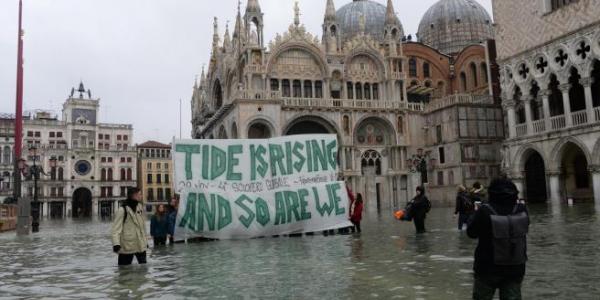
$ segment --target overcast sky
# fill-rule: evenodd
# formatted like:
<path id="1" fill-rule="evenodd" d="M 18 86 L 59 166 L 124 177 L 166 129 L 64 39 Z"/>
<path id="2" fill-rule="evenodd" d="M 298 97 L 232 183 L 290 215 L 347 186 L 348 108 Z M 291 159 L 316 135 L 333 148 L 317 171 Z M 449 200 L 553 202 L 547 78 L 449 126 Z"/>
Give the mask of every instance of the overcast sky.
<path id="1" fill-rule="evenodd" d="M 24 110 L 49 109 L 59 112 L 72 87 L 83 81 L 87 90 L 91 88 L 93 96 L 101 98 L 100 122 L 133 123 L 135 140 L 139 143 L 150 139 L 166 142 L 179 135 L 179 99 L 182 99 L 183 138 L 190 136 L 190 101 L 194 79 L 201 71 L 202 66 L 208 62 L 212 40 L 213 16 L 218 16 L 222 36 L 227 20 L 233 28 L 238 0 L 24 0 L 25 68 Z M 0 0 L 0 112 L 14 113 L 18 0 Z M 265 44 L 278 32 L 284 32 L 293 21 L 294 0 L 259 0 L 265 19 Z M 407 34 L 416 32 L 422 15 L 436 0 L 394 0 L 394 5 Z M 309 31 L 320 36 L 326 0 L 300 0 L 301 20 Z M 491 0 L 478 0 L 487 10 L 491 13 Z M 335 0 L 337 9 L 351 0 Z M 375 0 L 385 5 L 386 0 Z M 247 1 L 242 0 L 242 10 Z"/>

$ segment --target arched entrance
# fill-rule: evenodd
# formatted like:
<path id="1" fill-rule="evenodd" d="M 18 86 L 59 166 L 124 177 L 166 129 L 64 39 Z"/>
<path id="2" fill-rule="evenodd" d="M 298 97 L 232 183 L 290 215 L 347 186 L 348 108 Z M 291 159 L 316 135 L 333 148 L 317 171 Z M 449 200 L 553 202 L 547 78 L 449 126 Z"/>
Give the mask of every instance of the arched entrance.
<path id="1" fill-rule="evenodd" d="M 73 195 L 72 206 L 72 218 L 88 218 L 92 216 L 92 194 L 90 190 L 86 188 L 79 188 L 74 191 Z"/>
<path id="2" fill-rule="evenodd" d="M 287 131 L 285 135 L 290 135 L 311 134 L 325 134 L 330 133 L 326 127 L 321 124 L 317 123 L 313 121 L 301 121 L 296 123 L 291 127 Z"/>
<path id="3" fill-rule="evenodd" d="M 248 133 L 248 138 L 251 139 L 264 139 L 269 138 L 273 135 L 269 126 L 261 122 L 257 122 L 249 126 Z"/>
<path id="4" fill-rule="evenodd" d="M 396 134 L 393 127 L 387 120 L 376 117 L 369 117 L 359 122 L 354 131 L 354 145 L 357 147 L 361 154 L 360 158 L 361 176 L 358 181 L 358 191 L 362 192 L 365 198 L 365 206 L 368 211 L 373 211 L 392 207 L 394 197 L 392 188 L 394 179 L 393 175 L 388 174 L 387 170 L 391 167 L 390 155 L 392 146 L 396 144 Z"/>
<path id="5" fill-rule="evenodd" d="M 546 173 L 544 161 L 541 155 L 537 151 L 531 150 L 531 152 L 526 159 L 524 167 L 525 174 L 526 196 L 527 201 L 531 203 L 542 203 L 547 201 L 547 196 Z"/>
<path id="6" fill-rule="evenodd" d="M 571 198 L 577 201 L 589 201 L 594 199 L 591 177 L 588 167 L 588 160 L 582 149 L 576 144 L 569 142 L 563 146 L 560 164 L 562 172 L 561 173 L 561 183 L 567 199 Z"/>
<path id="7" fill-rule="evenodd" d="M 285 136 L 293 135 L 308 134 L 336 134 L 338 133 L 335 127 L 329 122 L 321 117 L 317 116 L 305 116 L 296 119 L 288 124 L 284 131 Z"/>

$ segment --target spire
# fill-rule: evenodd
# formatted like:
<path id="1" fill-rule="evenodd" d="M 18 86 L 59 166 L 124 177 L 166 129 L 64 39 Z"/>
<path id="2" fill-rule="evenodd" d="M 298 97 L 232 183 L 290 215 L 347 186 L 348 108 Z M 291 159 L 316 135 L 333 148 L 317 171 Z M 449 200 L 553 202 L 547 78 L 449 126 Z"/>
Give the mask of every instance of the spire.
<path id="1" fill-rule="evenodd" d="M 237 14 L 234 28 L 233 37 L 235 39 L 241 37 L 243 30 L 243 25 L 240 8 L 241 4 L 241 1 L 238 1 Z"/>
<path id="2" fill-rule="evenodd" d="M 261 11 L 260 4 L 259 6 L 258 0 L 248 0 L 248 1 L 246 9 L 247 14 L 249 12 L 260 13 Z"/>
<path id="3" fill-rule="evenodd" d="M 300 10 L 298 0 L 295 1 L 294 12 L 294 22 L 295 26 L 299 26 L 300 24 Z"/>
<path id="4" fill-rule="evenodd" d="M 213 39 L 213 43 L 212 48 L 213 46 L 213 50 L 216 54 L 216 50 L 218 49 L 219 44 L 218 25 L 218 21 L 217 17 L 214 17 L 214 22 L 213 24 L 214 28 Z"/>
<path id="5" fill-rule="evenodd" d="M 336 20 L 336 13 L 334 4 L 333 0 L 327 0 L 326 10 L 325 15 L 325 19 L 324 17 L 325 22 L 331 21 L 329 22 L 335 22 Z"/>
<path id="6" fill-rule="evenodd" d="M 226 26 L 226 28 L 223 40 L 223 48 L 226 50 L 230 49 L 231 43 L 229 31 L 229 26 L 228 28 L 229 21 L 227 21 Z"/>
<path id="7" fill-rule="evenodd" d="M 388 0 L 387 3 L 386 17 L 385 24 L 388 25 L 398 25 L 399 21 L 395 13 L 392 0 Z"/>
<path id="8" fill-rule="evenodd" d="M 205 71 L 205 67 L 203 64 L 200 80 L 200 87 L 203 88 L 205 87 L 206 81 Z"/>

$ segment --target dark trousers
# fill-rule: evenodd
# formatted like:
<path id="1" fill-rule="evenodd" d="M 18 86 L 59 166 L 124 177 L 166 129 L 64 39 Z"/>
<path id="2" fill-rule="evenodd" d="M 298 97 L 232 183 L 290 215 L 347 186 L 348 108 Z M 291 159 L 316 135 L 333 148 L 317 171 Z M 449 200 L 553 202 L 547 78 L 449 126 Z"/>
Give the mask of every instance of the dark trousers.
<path id="1" fill-rule="evenodd" d="M 425 231 L 425 218 L 413 218 L 413 220 L 415 227 L 417 233 L 424 233 Z"/>
<path id="2" fill-rule="evenodd" d="M 352 222 L 354 226 L 350 228 L 354 234 L 354 232 L 356 232 L 360 233 L 361 232 L 360 221 L 357 222 L 353 221 Z"/>
<path id="3" fill-rule="evenodd" d="M 482 276 L 476 275 L 473 291 L 473 300 L 492 300 L 497 289 L 499 290 L 499 300 L 522 300 L 521 291 L 521 286 L 523 278 L 512 278 L 508 279 L 500 276 Z"/>
<path id="4" fill-rule="evenodd" d="M 120 266 L 131 265 L 133 260 L 134 255 L 135 256 L 139 264 L 146 264 L 147 260 L 146 259 L 146 252 L 140 252 L 142 253 L 128 254 L 119 254 L 118 259 L 118 265 Z"/>
<path id="5" fill-rule="evenodd" d="M 155 237 L 153 238 L 154 244 L 154 246 L 166 245 L 166 237 Z"/>
<path id="6" fill-rule="evenodd" d="M 472 214 L 464 213 L 459 213 L 458 220 L 458 229 L 461 230 L 462 230 L 463 226 L 467 224 L 469 219 L 471 215 Z"/>

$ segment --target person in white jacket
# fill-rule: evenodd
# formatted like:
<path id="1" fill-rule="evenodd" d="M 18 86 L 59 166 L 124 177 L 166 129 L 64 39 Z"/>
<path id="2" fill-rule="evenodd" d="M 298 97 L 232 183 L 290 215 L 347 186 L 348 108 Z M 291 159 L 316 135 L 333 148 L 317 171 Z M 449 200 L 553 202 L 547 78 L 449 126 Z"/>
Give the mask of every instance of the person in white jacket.
<path id="1" fill-rule="evenodd" d="M 127 198 L 119 208 L 117 212 L 116 217 L 113 222 L 111 233 L 112 237 L 113 251 L 119 254 L 118 261 L 118 266 L 131 265 L 134 255 L 139 264 L 146 264 L 146 251 L 148 247 L 146 228 L 146 220 L 145 215 L 141 201 L 141 190 L 137 188 L 129 188 L 127 194 Z"/>

